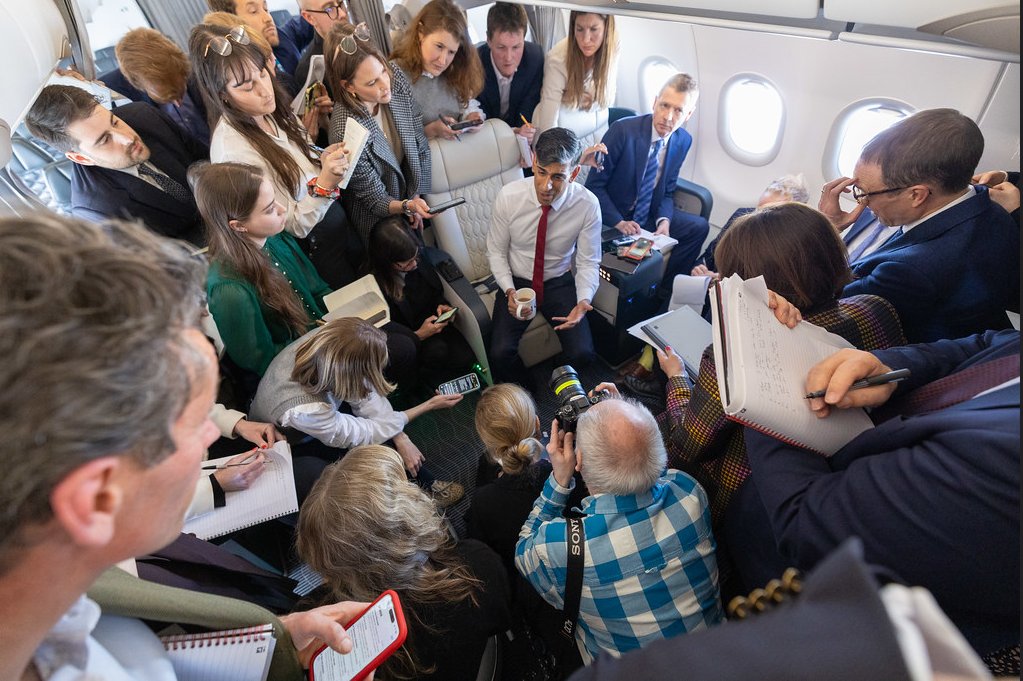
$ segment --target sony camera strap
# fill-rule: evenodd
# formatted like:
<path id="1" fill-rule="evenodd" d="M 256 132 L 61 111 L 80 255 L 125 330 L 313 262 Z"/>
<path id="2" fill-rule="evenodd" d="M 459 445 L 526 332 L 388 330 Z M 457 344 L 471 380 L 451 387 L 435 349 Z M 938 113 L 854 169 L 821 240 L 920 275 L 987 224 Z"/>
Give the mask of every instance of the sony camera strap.
<path id="1" fill-rule="evenodd" d="M 578 617 L 580 603 L 585 552 L 584 543 L 584 530 L 581 518 L 567 518 L 568 545 L 567 570 L 563 614 L 565 619 L 560 633 L 570 641 L 574 641 L 574 634 Z"/>

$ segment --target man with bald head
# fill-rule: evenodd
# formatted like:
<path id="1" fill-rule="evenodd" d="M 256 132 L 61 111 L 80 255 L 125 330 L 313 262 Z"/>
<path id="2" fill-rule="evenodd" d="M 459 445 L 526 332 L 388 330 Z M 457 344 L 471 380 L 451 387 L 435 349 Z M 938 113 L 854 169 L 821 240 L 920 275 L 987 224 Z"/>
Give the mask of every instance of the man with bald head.
<path id="1" fill-rule="evenodd" d="M 562 516 L 574 484 L 573 473 L 579 470 L 590 492 L 574 515 L 581 516 L 583 556 L 582 581 L 575 641 L 584 662 L 588 664 L 603 650 L 616 656 L 649 643 L 714 625 L 722 619 L 715 552 L 706 493 L 693 478 L 677 470 L 666 470 L 666 452 L 655 418 L 644 406 L 631 400 L 607 399 L 592 406 L 578 417 L 575 433 L 563 431 L 555 420 L 548 450 L 553 470 L 520 533 L 515 556 L 516 567 L 548 603 L 561 610 L 565 605 L 569 522 Z"/>

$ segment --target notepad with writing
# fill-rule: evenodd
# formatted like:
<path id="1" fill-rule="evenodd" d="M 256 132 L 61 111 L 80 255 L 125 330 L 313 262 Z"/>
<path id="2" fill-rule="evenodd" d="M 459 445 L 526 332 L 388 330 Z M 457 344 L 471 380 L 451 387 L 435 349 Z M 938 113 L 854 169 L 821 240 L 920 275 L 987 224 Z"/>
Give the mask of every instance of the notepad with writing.
<path id="1" fill-rule="evenodd" d="M 266 467 L 262 475 L 253 482 L 247 490 L 226 492 L 226 505 L 190 519 L 185 523 L 183 532 L 194 534 L 201 539 L 206 540 L 220 536 L 298 511 L 298 505 L 290 447 L 286 441 L 280 441 L 262 452 L 266 459 Z M 222 465 L 228 462 L 232 456 L 207 461 L 206 465 Z"/>
<path id="2" fill-rule="evenodd" d="M 275 641 L 272 625 L 267 624 L 262 626 L 195 634 L 189 634 L 160 637 L 179 681 L 236 681 L 241 679 L 260 681 L 267 679 Z"/>
<path id="3" fill-rule="evenodd" d="M 832 410 L 827 418 L 819 419 L 810 411 L 805 398 L 805 378 L 812 367 L 838 350 L 853 347 L 842 338 L 808 322 L 802 322 L 792 329 L 780 324 L 767 304 L 768 292 L 762 276 L 744 282 L 737 274 L 712 286 L 713 343 L 719 389 L 725 414 L 729 418 L 795 445 L 827 455 L 833 454 L 855 437 L 874 426 L 863 409 Z"/>

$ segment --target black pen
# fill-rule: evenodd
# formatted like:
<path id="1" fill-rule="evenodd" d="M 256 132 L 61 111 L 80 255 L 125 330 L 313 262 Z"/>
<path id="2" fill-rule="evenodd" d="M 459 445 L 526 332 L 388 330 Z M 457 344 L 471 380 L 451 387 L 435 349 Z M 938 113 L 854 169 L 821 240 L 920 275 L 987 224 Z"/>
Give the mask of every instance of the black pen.
<path id="1" fill-rule="evenodd" d="M 849 390 L 853 390 L 902 381 L 910 376 L 910 370 L 904 368 L 880 374 L 856 381 L 850 386 Z M 820 398 L 826 396 L 826 390 L 818 390 L 805 395 L 805 399 Z"/>

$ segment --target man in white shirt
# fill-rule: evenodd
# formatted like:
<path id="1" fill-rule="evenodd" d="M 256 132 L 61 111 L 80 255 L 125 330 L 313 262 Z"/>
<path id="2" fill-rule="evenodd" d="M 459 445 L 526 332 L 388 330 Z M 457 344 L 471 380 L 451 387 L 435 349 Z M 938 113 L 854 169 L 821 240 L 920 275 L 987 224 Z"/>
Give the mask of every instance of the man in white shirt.
<path id="1" fill-rule="evenodd" d="M 552 323 L 559 335 L 565 361 L 575 366 L 587 364 L 593 356 L 593 342 L 585 315 L 592 307 L 590 303 L 599 285 L 601 215 L 599 204 L 593 193 L 574 181 L 579 172 L 580 143 L 573 132 L 564 128 L 551 128 L 537 137 L 534 149 L 533 176 L 505 185 L 495 200 L 487 243 L 488 261 L 497 283 L 504 294 L 496 297 L 489 357 L 495 380 L 522 380 L 524 368 L 518 355 L 518 343 L 533 317 L 516 299 L 516 289 L 531 288 L 535 292 L 536 310 Z"/>

